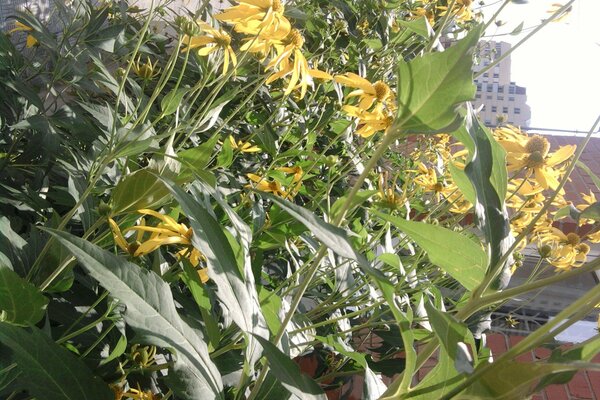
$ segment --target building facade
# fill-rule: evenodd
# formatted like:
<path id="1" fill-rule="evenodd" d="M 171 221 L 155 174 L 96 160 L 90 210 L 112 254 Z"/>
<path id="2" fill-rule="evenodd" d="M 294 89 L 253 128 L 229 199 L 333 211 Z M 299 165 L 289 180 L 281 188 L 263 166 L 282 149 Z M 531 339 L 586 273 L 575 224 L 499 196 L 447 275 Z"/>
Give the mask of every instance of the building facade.
<path id="1" fill-rule="evenodd" d="M 527 103 L 526 87 L 518 86 L 511 78 L 511 61 L 509 55 L 492 68 L 486 71 L 475 80 L 477 87 L 476 97 L 473 103 L 475 109 L 480 109 L 481 120 L 488 126 L 493 127 L 504 124 L 509 124 L 525 128 L 529 126 L 531 115 L 531 111 Z M 475 66 L 474 72 L 480 72 L 511 49 L 511 44 L 504 42 L 489 41 L 480 43 L 479 52 L 479 64 Z"/>

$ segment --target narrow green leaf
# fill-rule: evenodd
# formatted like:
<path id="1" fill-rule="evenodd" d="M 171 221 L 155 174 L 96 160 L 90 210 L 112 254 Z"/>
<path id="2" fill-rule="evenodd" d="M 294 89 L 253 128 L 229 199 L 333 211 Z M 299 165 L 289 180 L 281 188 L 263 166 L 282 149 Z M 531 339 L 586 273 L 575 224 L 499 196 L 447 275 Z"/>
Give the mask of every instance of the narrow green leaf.
<path id="1" fill-rule="evenodd" d="M 442 227 L 419 222 L 408 221 L 373 210 L 374 214 L 391 223 L 406 234 L 422 248 L 426 251 L 431 262 L 439 267 L 459 282 L 468 290 L 473 290 L 482 282 L 487 266 L 487 256 L 478 243 L 461 234 Z"/>
<path id="2" fill-rule="evenodd" d="M 258 336 L 255 336 L 262 346 L 264 350 L 264 354 L 268 360 L 271 367 L 270 371 L 289 392 L 301 399 L 311 399 L 326 400 L 327 398 L 323 391 L 313 379 L 301 372 L 299 366 L 273 344 L 267 340 Z"/>
<path id="3" fill-rule="evenodd" d="M 6 266 L 0 265 L 0 321 L 4 321 L 15 325 L 26 326 L 33 325 L 40 321 L 44 315 L 49 300 L 40 292 L 38 288 L 26 281 Z"/>
<path id="4" fill-rule="evenodd" d="M 406 21 L 399 19 L 396 20 L 399 26 L 401 26 L 405 28 L 409 31 L 418 35 L 424 38 L 430 37 L 431 29 L 430 25 L 425 17 L 421 17 L 413 20 Z"/>
<path id="5" fill-rule="evenodd" d="M 581 161 L 578 161 L 576 165 L 580 168 L 584 170 L 586 173 L 592 180 L 596 187 L 596 188 L 600 189 L 600 178 L 586 165 Z"/>
<path id="6" fill-rule="evenodd" d="M 127 337 L 125 336 L 121 336 L 118 341 L 116 345 L 115 345 L 110 353 L 107 358 L 103 359 L 100 363 L 100 365 L 102 365 L 106 364 L 115 359 L 119 357 L 124 353 L 127 348 Z"/>
<path id="7" fill-rule="evenodd" d="M 156 174 L 147 169 L 141 169 L 126 177 L 118 183 L 113 191 L 112 200 L 112 210 L 113 214 L 117 214 L 134 211 L 145 208 L 153 208 L 162 202 L 169 195 L 169 191 L 159 179 Z"/>
<path id="8" fill-rule="evenodd" d="M 600 221 L 600 202 L 596 202 L 588 206 L 579 214 L 579 218 L 584 219 L 591 219 L 596 221 Z"/>
<path id="9" fill-rule="evenodd" d="M 450 161 L 446 164 L 450 173 L 453 181 L 457 186 L 464 197 L 466 199 L 473 204 L 476 202 L 476 193 L 471 182 L 465 172 L 457 167 Z"/>
<path id="10" fill-rule="evenodd" d="M 178 389 L 182 398 L 191 399 L 204 398 L 208 399 L 221 398 L 223 386 L 219 372 L 210 357 L 207 346 L 199 332 L 193 329 L 178 315 L 169 285 L 159 276 L 153 272 L 141 268 L 87 241 L 65 232 L 45 229 L 73 254 L 90 275 L 128 307 L 124 315 L 125 320 L 137 333 L 142 341 L 176 351 L 177 359 L 173 371 L 177 376 L 172 380 L 180 384 Z"/>
<path id="11" fill-rule="evenodd" d="M 256 334 L 257 336 L 268 337 L 269 333 L 266 322 L 261 310 L 251 269 L 249 268 L 244 269 L 244 276 L 240 272 L 234 251 L 220 224 L 207 209 L 182 189 L 170 182 L 162 180 L 167 185 L 187 216 L 194 233 L 192 237 L 192 244 L 203 253 L 207 260 L 209 278 L 214 281 L 218 289 L 216 294 L 219 299 L 228 309 L 233 320 L 243 331 Z M 250 340 L 246 354 L 247 359 L 252 366 L 260 355 L 260 349 L 253 340 Z"/>
<path id="12" fill-rule="evenodd" d="M 469 105 L 465 126 L 458 131 L 460 136 L 470 152 L 470 160 L 465 168 L 465 172 L 471 181 L 476 193 L 475 212 L 479 229 L 484 233 L 487 244 L 489 257 L 489 266 L 493 268 L 508 249 L 514 240 L 510 232 L 510 224 L 504 203 L 507 189 L 507 174 L 505 165 L 505 152 L 492 136 L 488 129 L 484 127 L 476 117 L 471 106 Z M 492 285 L 496 288 L 504 288 L 510 279 L 510 260 L 506 261 L 499 273 L 498 278 Z M 469 147 L 465 142 L 469 141 L 467 134 L 472 143 Z"/>
<path id="13" fill-rule="evenodd" d="M 180 105 L 184 95 L 187 93 L 187 89 L 178 88 L 180 89 L 170 91 L 162 100 L 161 103 L 161 107 L 163 116 L 167 116 L 175 112 Z"/>
<path id="14" fill-rule="evenodd" d="M 462 118 L 457 111 L 466 102 L 473 99 L 475 94 L 475 87 L 473 83 L 472 64 L 472 55 L 481 33 L 481 26 L 474 29 L 464 38 L 443 52 L 429 53 L 408 62 L 400 61 L 398 71 L 398 114 L 394 124 L 401 133 L 432 133 L 456 129 L 460 125 Z"/>
<path id="15" fill-rule="evenodd" d="M 85 364 L 70 352 L 57 344 L 49 337 L 37 328 L 33 327 L 26 329 L 16 327 L 0 321 L 0 342 L 12 350 L 13 358 L 21 372 L 19 379 L 22 387 L 26 388 L 30 395 L 39 399 L 50 400 L 114 400 L 114 394 L 107 384 L 93 374 Z"/>

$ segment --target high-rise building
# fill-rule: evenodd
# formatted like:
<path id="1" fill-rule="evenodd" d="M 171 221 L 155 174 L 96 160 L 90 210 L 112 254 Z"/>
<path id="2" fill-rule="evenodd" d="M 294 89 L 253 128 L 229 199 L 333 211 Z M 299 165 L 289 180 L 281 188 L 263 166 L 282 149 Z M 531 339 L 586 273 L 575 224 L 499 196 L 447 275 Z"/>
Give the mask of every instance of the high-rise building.
<path id="1" fill-rule="evenodd" d="M 526 87 L 518 86 L 511 78 L 511 61 L 509 55 L 492 68 L 486 71 L 475 80 L 477 87 L 476 98 L 473 104 L 476 109 L 480 108 L 480 118 L 488 126 L 496 126 L 507 123 L 525 128 L 529 126 L 531 111 L 527 104 Z M 476 73 L 483 70 L 511 49 L 511 44 L 504 42 L 489 41 L 480 43 L 479 50 L 479 64 L 473 69 Z"/>

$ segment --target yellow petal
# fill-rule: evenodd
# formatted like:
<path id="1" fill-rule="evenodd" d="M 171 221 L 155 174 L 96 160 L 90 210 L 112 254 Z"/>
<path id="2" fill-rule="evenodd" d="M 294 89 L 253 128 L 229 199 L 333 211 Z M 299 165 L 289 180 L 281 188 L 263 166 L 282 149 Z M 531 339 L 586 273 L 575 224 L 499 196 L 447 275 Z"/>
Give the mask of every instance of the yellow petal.
<path id="1" fill-rule="evenodd" d="M 560 148 L 549 157 L 546 161 L 546 165 L 550 166 L 554 166 L 563 162 L 569 158 L 573 155 L 576 149 L 576 145 L 568 145 Z"/>
<path id="2" fill-rule="evenodd" d="M 116 223 L 112 218 L 109 218 L 108 220 L 111 231 L 112 231 L 115 242 L 121 249 L 127 252 L 129 251 L 128 248 L 129 246 L 127 242 L 121 232 L 120 229 Z"/>

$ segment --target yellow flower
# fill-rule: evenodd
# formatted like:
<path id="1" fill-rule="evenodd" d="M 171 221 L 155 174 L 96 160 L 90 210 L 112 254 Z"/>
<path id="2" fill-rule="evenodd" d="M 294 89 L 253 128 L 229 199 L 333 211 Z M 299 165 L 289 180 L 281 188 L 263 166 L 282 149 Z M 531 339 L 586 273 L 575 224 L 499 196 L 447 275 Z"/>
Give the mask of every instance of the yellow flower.
<path id="1" fill-rule="evenodd" d="M 589 245 L 581 242 L 581 237 L 577 234 L 573 232 L 566 234 L 556 228 L 552 228 L 539 236 L 539 244 L 550 246 L 551 251 L 547 258 L 548 262 L 559 269 L 568 270 L 574 267 L 578 267 L 584 264 L 590 249 Z"/>
<path id="2" fill-rule="evenodd" d="M 200 23 L 204 35 L 191 37 L 186 35 L 183 40 L 183 42 L 186 46 L 181 52 L 186 52 L 192 49 L 198 49 L 197 52 L 199 56 L 206 56 L 220 49 L 223 51 L 223 63 L 222 76 L 227 73 L 230 64 L 235 68 L 237 65 L 237 57 L 231 45 L 231 37 L 224 31 L 220 29 L 215 29 L 205 23 Z"/>
<path id="3" fill-rule="evenodd" d="M 146 63 L 141 64 L 141 55 L 135 62 L 132 66 L 134 73 L 144 80 L 151 80 L 160 73 L 160 69 L 155 67 L 157 65 L 152 63 L 149 57 L 147 57 Z"/>
<path id="4" fill-rule="evenodd" d="M 473 14 L 471 8 L 472 0 L 456 0 L 455 4 L 450 13 L 455 16 L 458 21 L 463 22 L 467 22 L 473 20 Z M 443 11 L 439 16 L 444 16 L 448 9 L 448 6 L 438 6 L 437 8 Z"/>
<path id="5" fill-rule="evenodd" d="M 270 76 L 266 82 L 268 84 L 276 80 L 290 75 L 284 94 L 289 95 L 295 88 L 301 88 L 300 99 L 304 98 L 308 85 L 312 83 L 312 78 L 328 80 L 333 78 L 328 73 L 315 69 L 309 68 L 308 63 L 301 50 L 304 40 L 300 32 L 293 28 L 286 37 L 280 40 L 273 41 L 273 46 L 276 51 L 276 57 L 271 60 L 266 66 L 266 70 L 274 69 L 278 71 Z"/>
<path id="6" fill-rule="evenodd" d="M 357 89 L 348 94 L 347 97 L 359 96 L 359 102 L 358 107 L 364 110 L 368 110 L 375 102 L 386 103 L 393 102 L 393 93 L 387 84 L 382 81 L 378 81 L 372 84 L 372 83 L 356 74 L 352 73 L 346 73 L 343 75 L 339 75 L 334 78 L 335 81 L 349 87 L 355 88 Z"/>
<path id="7" fill-rule="evenodd" d="M 257 146 L 255 145 L 251 145 L 249 142 L 237 141 L 237 143 L 231 134 L 229 137 L 229 139 L 232 148 L 239 151 L 243 153 L 252 153 L 261 152 L 261 149 Z"/>
<path id="8" fill-rule="evenodd" d="M 380 131 L 386 131 L 392 124 L 394 119 L 393 116 L 384 109 L 382 104 L 378 104 L 373 111 L 367 111 L 355 106 L 346 105 L 342 107 L 343 111 L 350 116 L 358 118 L 358 130 L 354 133 L 366 138 L 371 136 Z"/>
<path id="9" fill-rule="evenodd" d="M 299 166 L 292 167 L 279 167 L 276 169 L 287 174 L 293 174 L 292 183 L 293 187 L 290 189 L 289 193 L 291 197 L 295 196 L 299 190 L 302 184 L 302 179 L 304 174 L 303 169 Z"/>
<path id="10" fill-rule="evenodd" d="M 522 170 L 526 170 L 526 177 L 529 178 L 533 175 L 536 181 L 545 189 L 556 189 L 559 184 L 559 178 L 562 172 L 559 168 L 555 168 L 570 158 L 575 151 L 576 146 L 572 145 L 563 146 L 553 153 L 549 153 L 550 148 L 550 144 L 547 139 L 539 135 L 529 136 L 520 132 L 517 128 L 509 126 L 500 128 L 495 131 L 497 140 L 504 148 L 507 152 L 507 168 L 509 172 Z"/>
<path id="11" fill-rule="evenodd" d="M 34 30 L 30 27 L 24 24 L 19 21 L 15 21 L 15 28 L 11 29 L 8 33 L 9 34 L 20 31 L 26 32 L 30 32 Z M 33 47 L 37 45 L 38 45 L 38 41 L 33 35 L 29 34 L 27 34 L 26 43 L 26 47 L 29 48 Z"/>
<path id="12" fill-rule="evenodd" d="M 378 196 L 380 200 L 377 204 L 384 207 L 394 210 L 398 209 L 408 202 L 405 193 L 399 194 L 396 190 L 396 180 L 394 179 L 390 185 L 389 178 L 389 173 L 386 171 L 380 173 L 378 181 Z"/>
<path id="13" fill-rule="evenodd" d="M 569 16 L 572 10 L 572 6 L 569 6 L 569 7 L 555 18 L 552 22 L 559 22 L 563 20 Z M 546 11 L 548 14 L 552 14 L 556 13 L 559 9 L 563 7 L 565 5 L 558 3 L 552 3 L 550 9 Z"/>
<path id="14" fill-rule="evenodd" d="M 215 19 L 227 23 L 234 24 L 234 29 L 238 32 L 255 35 L 261 33 L 272 34 L 289 29 L 291 23 L 283 16 L 284 10 L 284 6 L 281 0 L 240 0 L 236 6 L 229 7 L 221 13 L 216 15 Z"/>
<path id="15" fill-rule="evenodd" d="M 586 203 L 575 206 L 579 211 L 583 211 L 584 210 L 591 205 L 597 202 L 596 198 L 594 193 L 590 190 L 589 195 L 582 193 L 581 194 L 582 200 Z M 590 224 L 594 222 L 594 220 L 593 219 L 583 218 L 579 220 L 579 225 Z"/>
<path id="16" fill-rule="evenodd" d="M 127 228 L 124 232 L 133 231 L 137 232 L 135 243 L 129 244 L 115 221 L 110 217 L 108 221 L 116 244 L 124 251 L 135 257 L 143 256 L 150 253 L 164 245 L 182 245 L 186 247 L 176 253 L 179 258 L 187 258 L 194 267 L 197 267 L 205 258 L 201 252 L 192 246 L 191 239 L 193 231 L 184 224 L 177 223 L 172 217 L 147 209 L 142 209 L 137 212 L 146 215 L 150 215 L 159 219 L 162 222 L 155 226 L 146 226 L 143 217 L 140 225 Z M 205 271 L 201 276 L 203 282 L 207 282 L 208 278 Z M 145 233 L 150 233 L 150 237 L 144 241 L 144 237 Z"/>
<path id="17" fill-rule="evenodd" d="M 277 196 L 284 198 L 288 197 L 289 194 L 283 189 L 280 183 L 274 180 L 273 181 L 269 181 L 266 179 L 255 174 L 249 173 L 248 172 L 247 177 L 256 184 L 249 184 L 244 187 L 249 188 L 254 188 L 260 191 L 272 193 Z"/>
<path id="18" fill-rule="evenodd" d="M 158 395 L 154 394 L 150 390 L 142 391 L 138 383 L 137 385 L 137 389 L 132 388 L 126 392 L 122 394 L 123 398 L 129 399 L 140 400 L 160 400 L 160 397 Z"/>

